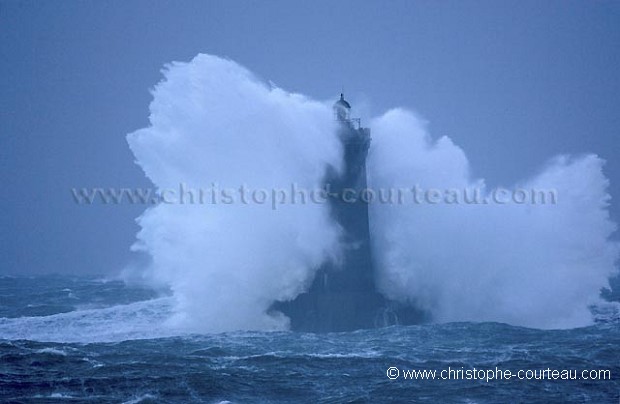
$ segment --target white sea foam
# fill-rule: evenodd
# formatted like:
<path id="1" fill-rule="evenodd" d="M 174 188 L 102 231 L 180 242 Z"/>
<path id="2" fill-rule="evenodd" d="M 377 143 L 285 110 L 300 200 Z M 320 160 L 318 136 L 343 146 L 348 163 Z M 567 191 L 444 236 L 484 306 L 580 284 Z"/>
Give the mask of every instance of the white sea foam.
<path id="1" fill-rule="evenodd" d="M 150 180 L 160 189 L 171 188 L 182 183 L 193 189 L 205 188 L 216 182 L 223 188 L 244 185 L 256 189 L 288 188 L 293 183 L 306 190 L 319 188 L 328 165 L 339 167 L 341 152 L 329 106 L 261 83 L 251 73 L 234 62 L 207 55 L 199 55 L 189 63 L 173 63 L 164 70 L 165 79 L 153 89 L 154 99 L 150 107 L 150 126 L 130 134 L 128 140 L 138 162 Z M 282 315 L 266 313 L 275 300 L 291 299 L 303 291 L 322 262 L 337 253 L 338 228 L 330 222 L 327 204 L 282 205 L 276 212 L 269 205 L 209 204 L 161 204 L 145 212 L 138 220 L 141 228 L 135 248 L 151 255 L 153 277 L 170 285 L 178 301 L 177 314 L 172 322 L 177 327 L 195 331 L 223 331 L 243 329 L 285 329 L 288 320 Z"/>
<path id="2" fill-rule="evenodd" d="M 600 302 L 599 293 L 615 270 L 615 263 L 618 258 L 618 244 L 609 240 L 617 226 L 609 219 L 608 206 L 610 198 L 607 192 L 608 181 L 602 173 L 603 161 L 594 154 L 579 157 L 561 156 L 552 159 L 539 174 L 518 184 L 522 189 L 556 189 L 558 197 L 557 204 L 468 204 L 372 205 L 371 212 L 374 253 L 379 261 L 381 290 L 392 299 L 415 302 L 431 312 L 435 321 L 495 321 L 518 325 L 546 328 L 584 326 L 593 322 L 589 306 Z M 417 183 L 423 189 L 484 188 L 484 180 L 471 178 L 466 154 L 448 138 L 432 139 L 419 118 L 405 110 L 393 110 L 372 122 L 374 141 L 368 164 L 370 184 L 374 187 L 396 187 Z"/>
<path id="3" fill-rule="evenodd" d="M 558 204 L 536 205 L 452 205 L 372 204 L 371 209 L 372 236 L 380 290 L 391 299 L 413 302 L 430 312 L 436 321 L 496 321 L 543 328 L 583 326 L 593 322 L 589 306 L 598 302 L 600 288 L 607 285 L 618 257 L 618 244 L 608 241 L 615 228 L 608 215 L 607 181 L 602 172 L 603 161 L 595 155 L 555 157 L 538 175 L 519 184 L 528 188 L 557 189 Z M 285 188 L 293 182 L 309 190 L 320 186 L 327 166 L 340 167 L 343 154 L 334 134 L 330 105 L 260 83 L 252 74 L 232 61 L 201 54 L 189 63 L 173 63 L 164 70 L 165 79 L 154 88 L 149 127 L 128 135 L 129 144 L 145 174 L 160 189 L 173 188 L 184 182 L 188 188 L 206 188 L 215 182 L 226 188 L 245 184 L 256 189 Z M 152 256 L 151 276 L 171 286 L 177 303 L 169 326 L 202 333 L 244 329 L 283 329 L 287 319 L 267 312 L 274 300 L 291 299 L 308 287 L 317 266 L 338 253 L 338 229 L 331 223 L 326 204 L 284 205 L 275 211 L 265 205 L 162 204 L 146 211 L 137 221 L 141 227 L 135 248 Z M 373 135 L 368 164 L 369 185 L 376 189 L 418 186 L 438 189 L 471 187 L 485 189 L 484 180 L 471 178 L 467 155 L 447 137 L 433 140 L 415 114 L 398 108 L 370 122 Z"/>
<path id="4" fill-rule="evenodd" d="M 164 323 L 172 314 L 173 298 L 168 297 L 97 309 L 81 310 L 45 316 L 10 318 L 0 318 L 0 339 L 7 339 L 11 340 L 22 339 L 53 342 L 114 342 L 126 340 L 162 337 L 180 335 L 178 330 L 167 327 Z M 67 353 L 51 348 L 44 348 L 38 352 L 62 355 Z"/>

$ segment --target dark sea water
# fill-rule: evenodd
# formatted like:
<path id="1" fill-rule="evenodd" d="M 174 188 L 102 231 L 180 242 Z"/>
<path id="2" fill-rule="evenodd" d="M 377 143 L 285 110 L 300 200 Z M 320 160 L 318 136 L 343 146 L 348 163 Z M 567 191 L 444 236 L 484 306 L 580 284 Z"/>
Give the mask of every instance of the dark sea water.
<path id="1" fill-rule="evenodd" d="M 287 332 L 241 332 L 207 335 L 180 335 L 164 325 L 172 306 L 172 298 L 164 293 L 120 282 L 64 277 L 18 278 L 0 278 L 0 402 L 184 403 L 191 402 L 220 403 L 289 402 L 294 403 L 399 402 L 460 403 L 567 402 L 620 403 L 620 323 L 610 315 L 591 327 L 568 330 L 536 330 L 495 323 L 455 323 L 388 328 L 318 335 Z M 577 380 L 522 380 L 515 376 L 508 380 L 473 380 L 473 368 L 486 372 L 509 371 L 573 370 Z M 450 369 L 470 372 L 470 380 L 440 380 L 441 372 Z M 610 372 L 611 380 L 583 380 L 582 370 L 604 370 Z M 415 378 L 408 371 L 436 371 L 434 380 Z M 387 373 L 389 367 L 398 367 L 395 380 L 389 379 Z"/>

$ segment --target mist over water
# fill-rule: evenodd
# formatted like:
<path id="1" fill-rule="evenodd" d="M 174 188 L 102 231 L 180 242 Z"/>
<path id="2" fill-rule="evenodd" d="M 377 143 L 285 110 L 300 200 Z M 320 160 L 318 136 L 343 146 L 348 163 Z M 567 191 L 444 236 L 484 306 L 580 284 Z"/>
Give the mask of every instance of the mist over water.
<path id="1" fill-rule="evenodd" d="M 391 299 L 413 302 L 431 313 L 435 321 L 497 321 L 542 328 L 582 326 L 593 321 L 588 306 L 597 302 L 600 288 L 606 286 L 618 255 L 618 246 L 608 240 L 615 227 L 608 217 L 607 181 L 601 170 L 603 162 L 593 154 L 576 158 L 564 156 L 553 159 L 543 172 L 519 185 L 532 188 L 554 188 L 559 192 L 557 205 L 455 205 L 371 204 L 371 226 L 380 290 Z M 328 165 L 337 168 L 342 165 L 342 148 L 336 136 L 330 102 L 319 102 L 266 85 L 233 61 L 200 54 L 189 63 L 172 63 L 163 70 L 165 79 L 154 88 L 150 114 L 150 126 L 128 135 L 130 147 L 148 178 L 160 189 L 175 188 L 182 182 L 189 188 L 205 188 L 216 182 L 220 187 L 287 188 L 293 183 L 304 189 L 320 188 Z M 169 325 L 193 331 L 217 332 L 241 329 L 286 329 L 288 322 L 285 316 L 266 312 L 274 301 L 292 299 L 307 288 L 320 264 L 339 255 L 339 230 L 329 216 L 328 204 L 281 204 L 276 211 L 268 204 L 161 204 L 147 210 L 137 221 L 141 227 L 134 249 L 148 253 L 153 260 L 148 275 L 171 286 L 177 306 Z M 419 117 L 399 108 L 371 121 L 372 142 L 367 163 L 370 188 L 406 187 L 444 188 L 484 187 L 484 181 L 470 178 L 468 161 L 464 152 L 447 138 L 432 140 Z"/>

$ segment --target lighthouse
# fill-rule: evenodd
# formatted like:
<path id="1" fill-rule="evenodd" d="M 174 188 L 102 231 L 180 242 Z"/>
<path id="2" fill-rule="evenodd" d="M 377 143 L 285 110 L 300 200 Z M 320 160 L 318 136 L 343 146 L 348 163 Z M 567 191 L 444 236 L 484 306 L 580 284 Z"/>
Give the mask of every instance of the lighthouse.
<path id="1" fill-rule="evenodd" d="M 344 167 L 341 173 L 329 169 L 325 177 L 325 185 L 329 192 L 329 206 L 332 219 L 338 223 L 342 230 L 342 237 L 340 241 L 343 251 L 342 257 L 336 262 L 328 262 L 318 269 L 313 282 L 308 291 L 298 296 L 295 300 L 276 303 L 272 308 L 282 312 L 290 318 L 292 329 L 297 331 L 328 332 L 347 331 L 386 325 L 384 321 L 387 302 L 376 290 L 375 281 L 375 273 L 372 260 L 368 205 L 367 199 L 361 196 L 367 187 L 366 160 L 371 141 L 369 128 L 362 128 L 359 119 L 351 118 L 351 106 L 342 93 L 333 106 L 333 111 L 337 129 L 337 135 L 343 147 Z"/>
<path id="2" fill-rule="evenodd" d="M 291 301 L 279 301 L 272 306 L 272 310 L 284 313 L 290 320 L 291 329 L 295 331 L 314 332 L 337 332 L 397 325 L 417 324 L 428 320 L 428 314 L 415 307 L 415 302 L 395 302 L 385 298 L 376 288 L 377 272 L 372 257 L 369 212 L 369 198 L 363 196 L 367 189 L 366 161 L 371 143 L 370 129 L 362 127 L 360 119 L 351 117 L 351 106 L 342 93 L 332 107 L 337 129 L 337 135 L 342 145 L 344 166 L 341 172 L 330 169 L 326 172 L 324 185 L 328 189 L 330 214 L 333 220 L 338 223 L 342 231 L 340 243 L 343 251 L 341 259 L 323 264 L 317 271 L 309 289 Z"/>

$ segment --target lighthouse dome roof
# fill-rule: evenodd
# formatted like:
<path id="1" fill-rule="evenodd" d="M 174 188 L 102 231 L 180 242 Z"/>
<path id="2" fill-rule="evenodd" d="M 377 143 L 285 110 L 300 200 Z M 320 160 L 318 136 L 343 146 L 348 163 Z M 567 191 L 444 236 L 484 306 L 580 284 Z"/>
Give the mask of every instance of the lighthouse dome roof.
<path id="1" fill-rule="evenodd" d="M 334 107 L 343 107 L 347 109 L 351 109 L 351 107 L 349 103 L 345 100 L 343 95 L 341 92 L 340 98 L 334 105 Z"/>

